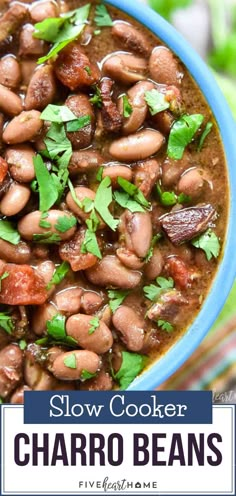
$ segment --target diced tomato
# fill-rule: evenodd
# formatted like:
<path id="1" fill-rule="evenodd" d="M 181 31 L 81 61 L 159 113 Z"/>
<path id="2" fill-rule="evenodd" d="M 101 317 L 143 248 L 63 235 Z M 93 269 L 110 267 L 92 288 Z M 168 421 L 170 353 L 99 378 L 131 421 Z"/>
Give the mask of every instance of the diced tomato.
<path id="1" fill-rule="evenodd" d="M 70 88 L 72 91 L 78 88 L 89 87 L 99 81 L 100 75 L 98 67 L 91 63 L 86 54 L 82 50 L 80 44 L 77 42 L 73 42 L 68 45 L 60 52 L 58 57 L 55 63 L 55 70 L 57 78 L 66 86 Z"/>
<path id="2" fill-rule="evenodd" d="M 0 184 L 2 184 L 7 174 L 8 170 L 8 165 L 6 161 L 1 157 L 0 158 Z"/>
<path id="3" fill-rule="evenodd" d="M 42 305 L 47 299 L 47 293 L 44 280 L 42 278 L 33 268 L 27 265 L 21 265 L 6 263 L 0 260 L 0 277 L 5 273 L 9 274 L 1 282 L 0 303 L 11 305 Z"/>
<path id="4" fill-rule="evenodd" d="M 186 289 L 191 286 L 191 284 L 192 280 L 196 278 L 197 274 L 195 273 L 194 273 L 193 269 L 188 267 L 185 262 L 178 257 L 174 256 L 169 258 L 168 259 L 165 267 L 169 275 L 174 279 L 175 283 L 176 286 L 182 289 Z"/>
<path id="5" fill-rule="evenodd" d="M 84 239 L 85 233 L 85 229 L 81 228 L 74 236 L 71 240 L 60 244 L 59 253 L 62 260 L 69 262 L 73 271 L 77 271 L 84 270 L 93 266 L 97 263 L 98 259 L 96 256 L 90 253 L 84 253 L 86 254 L 81 253 L 81 249 Z"/>

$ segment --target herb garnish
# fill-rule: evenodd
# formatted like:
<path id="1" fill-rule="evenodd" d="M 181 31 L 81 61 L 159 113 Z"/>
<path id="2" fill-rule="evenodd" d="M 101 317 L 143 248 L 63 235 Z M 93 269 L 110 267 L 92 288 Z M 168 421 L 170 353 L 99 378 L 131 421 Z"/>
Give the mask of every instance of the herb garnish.
<path id="1" fill-rule="evenodd" d="M 145 96 L 145 100 L 147 103 L 149 107 L 150 112 L 153 116 L 160 112 L 161 112 L 169 108 L 170 106 L 169 102 L 166 99 L 164 94 L 155 89 L 153 89 L 149 91 L 146 91 Z"/>
<path id="2" fill-rule="evenodd" d="M 78 345 L 77 341 L 73 337 L 67 336 L 66 331 L 65 325 L 66 317 L 57 313 L 52 319 L 46 322 L 47 336 L 43 338 L 36 341 L 36 344 L 48 346 L 54 344 L 52 343 L 60 344 L 71 347 L 77 347 Z"/>
<path id="3" fill-rule="evenodd" d="M 162 238 L 162 234 L 161 233 L 157 233 L 159 234 L 154 235 L 152 239 L 150 248 L 145 258 L 145 263 L 148 263 L 151 259 L 153 255 L 153 251 L 156 243 Z"/>
<path id="4" fill-rule="evenodd" d="M 77 224 L 77 219 L 72 215 L 68 216 L 65 215 L 60 217 L 57 220 L 57 222 L 54 227 L 55 227 L 56 230 L 63 233 L 67 231 L 73 227 Z"/>
<path id="5" fill-rule="evenodd" d="M 147 361 L 147 357 L 144 355 L 122 351 L 122 362 L 121 366 L 119 370 L 116 374 L 113 374 L 114 379 L 118 382 L 121 389 L 123 390 L 128 388 L 128 387 L 142 370 L 143 370 L 146 365 Z"/>
<path id="6" fill-rule="evenodd" d="M 168 207 L 173 206 L 177 204 L 183 204 L 188 203 L 191 201 L 191 197 L 182 193 L 181 193 L 177 196 L 173 191 L 171 192 L 165 191 L 164 193 L 162 190 L 160 183 L 157 183 L 156 187 L 160 203 L 164 206 Z"/>
<path id="7" fill-rule="evenodd" d="M 19 344 L 19 348 L 23 351 L 27 348 L 27 342 L 23 339 L 21 339 L 18 344 Z"/>
<path id="8" fill-rule="evenodd" d="M 109 305 L 113 313 L 116 311 L 123 302 L 125 298 L 129 295 L 130 292 L 129 291 L 121 290 L 109 290 L 108 292 L 108 296 L 110 300 L 109 303 Z"/>
<path id="9" fill-rule="evenodd" d="M 206 232 L 196 238 L 191 242 L 194 247 L 202 249 L 205 252 L 207 260 L 209 261 L 213 258 L 212 257 L 216 258 L 219 256 L 220 250 L 220 244 L 219 239 L 214 232 L 210 229 L 209 228 Z"/>
<path id="10" fill-rule="evenodd" d="M 7 333 L 7 334 L 11 335 L 14 328 L 14 325 L 12 319 L 7 313 L 1 312 L 0 313 L 0 327 L 4 329 Z"/>
<path id="11" fill-rule="evenodd" d="M 157 285 L 152 284 L 143 288 L 144 289 L 145 297 L 152 301 L 156 301 L 160 296 L 163 292 L 169 289 L 173 289 L 174 287 L 174 281 L 171 277 L 167 279 L 168 278 L 161 277 L 157 277 L 156 281 Z"/>
<path id="12" fill-rule="evenodd" d="M 36 177 L 39 187 L 39 209 L 43 212 L 48 211 L 56 202 L 58 198 L 58 191 L 52 176 L 48 171 L 46 166 L 43 161 L 42 157 L 38 154 L 33 160 L 35 171 Z"/>
<path id="13" fill-rule="evenodd" d="M 44 141 L 47 148 L 48 153 L 51 160 L 56 160 L 57 164 L 58 164 L 59 168 L 66 168 L 70 161 L 72 154 L 72 146 L 70 140 L 67 138 L 64 126 L 64 124 L 52 123 Z"/>
<path id="14" fill-rule="evenodd" d="M 0 219 L 0 239 L 2 239 L 14 245 L 17 245 L 20 241 L 20 235 L 18 232 L 14 227 L 12 223 L 6 220 L 4 220 Z"/>
<path id="15" fill-rule="evenodd" d="M 91 327 L 89 329 L 88 334 L 91 335 L 94 333 L 97 328 L 99 328 L 100 324 L 99 318 L 95 316 L 96 317 L 93 317 L 90 321 L 90 325 Z"/>
<path id="16" fill-rule="evenodd" d="M 98 374 L 94 373 L 95 374 L 91 373 L 85 369 L 83 369 L 81 373 L 80 379 L 86 381 L 84 380 L 88 380 L 95 377 Z"/>
<path id="17" fill-rule="evenodd" d="M 119 223 L 119 220 L 115 220 L 109 211 L 109 207 L 112 202 L 112 195 L 111 180 L 107 175 L 101 182 L 97 190 L 94 202 L 94 206 L 96 210 L 102 218 L 107 225 L 114 231 L 115 231 Z"/>
<path id="18" fill-rule="evenodd" d="M 178 160 L 182 158 L 186 147 L 192 140 L 195 134 L 200 127 L 204 119 L 204 116 L 200 114 L 194 114 L 190 115 L 184 115 L 174 123 L 171 129 L 168 142 L 167 154 L 171 158 Z"/>
<path id="19" fill-rule="evenodd" d="M 150 204 L 146 199 L 142 192 L 140 191 L 138 187 L 133 184 L 125 179 L 121 177 L 118 177 L 117 181 L 118 183 L 125 192 L 134 200 L 138 203 L 145 208 L 150 208 Z"/>
<path id="20" fill-rule="evenodd" d="M 129 118 L 132 114 L 133 110 L 132 105 L 131 105 L 127 96 L 128 95 L 123 95 L 122 100 L 123 98 L 123 115 L 125 118 Z"/>
<path id="21" fill-rule="evenodd" d="M 91 103 L 99 108 L 102 108 L 103 100 L 102 102 L 101 92 L 97 85 L 96 84 L 93 88 L 95 92 L 93 96 L 90 99 L 90 101 Z"/>
<path id="22" fill-rule="evenodd" d="M 1 287 L 1 282 L 9 276 L 9 273 L 8 272 L 4 272 L 0 277 L 0 292 L 2 288 Z"/>
<path id="23" fill-rule="evenodd" d="M 171 333 L 174 329 L 174 328 L 168 321 L 162 320 L 158 320 L 157 323 L 158 326 L 164 331 L 168 333 Z"/>
<path id="24" fill-rule="evenodd" d="M 50 290 L 53 285 L 57 285 L 61 283 L 61 282 L 66 276 L 70 269 L 70 266 L 68 262 L 64 261 L 62 263 L 59 267 L 57 267 L 52 277 L 51 281 L 47 284 L 46 289 L 49 290 Z"/>
<path id="25" fill-rule="evenodd" d="M 77 366 L 76 361 L 76 355 L 73 353 L 71 353 L 65 357 L 63 361 L 65 366 L 72 369 L 76 369 Z"/>
<path id="26" fill-rule="evenodd" d="M 200 138 L 199 143 L 197 150 L 200 151 L 201 151 L 202 148 L 206 138 L 207 138 L 208 134 L 210 133 L 214 123 L 208 122 Z"/>
<path id="27" fill-rule="evenodd" d="M 94 20 L 97 26 L 100 27 L 109 27 L 113 26 L 113 22 L 110 15 L 109 14 L 105 5 L 102 4 L 97 6 L 95 12 L 95 16 Z"/>

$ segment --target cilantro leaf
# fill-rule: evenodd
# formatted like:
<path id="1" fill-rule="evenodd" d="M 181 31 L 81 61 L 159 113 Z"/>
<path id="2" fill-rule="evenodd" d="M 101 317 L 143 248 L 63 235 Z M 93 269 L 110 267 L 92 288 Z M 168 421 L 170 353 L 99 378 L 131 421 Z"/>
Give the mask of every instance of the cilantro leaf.
<path id="1" fill-rule="evenodd" d="M 19 347 L 23 352 L 27 347 L 27 342 L 23 339 L 22 338 L 19 342 Z"/>
<path id="2" fill-rule="evenodd" d="M 77 365 L 76 361 L 76 357 L 75 353 L 71 353 L 69 354 L 64 358 L 63 362 L 65 366 L 72 369 L 76 369 Z"/>
<path id="3" fill-rule="evenodd" d="M 157 323 L 160 328 L 168 333 L 171 333 L 174 329 L 174 327 L 168 322 L 164 320 L 158 320 Z"/>
<path id="4" fill-rule="evenodd" d="M 191 115 L 184 115 L 178 120 L 174 123 L 171 129 L 168 142 L 167 154 L 171 158 L 178 160 L 182 158 L 186 147 L 192 140 L 195 134 L 200 127 L 204 119 L 204 116 L 200 114 L 193 114 Z"/>
<path id="5" fill-rule="evenodd" d="M 13 322 L 11 317 L 6 313 L 2 312 L 0 312 L 0 327 L 4 329 L 7 333 L 7 334 L 11 335 L 14 328 Z"/>
<path id="6" fill-rule="evenodd" d="M 118 177 L 117 181 L 121 188 L 132 197 L 134 198 L 134 200 L 144 207 L 146 208 L 150 208 L 150 204 L 146 199 L 142 192 L 140 191 L 138 187 L 133 184 L 125 179 L 121 177 Z"/>
<path id="7" fill-rule="evenodd" d="M 163 292 L 174 287 L 174 282 L 172 278 L 169 278 L 159 277 L 156 279 L 157 285 L 152 284 L 143 288 L 144 289 L 145 297 L 152 301 L 156 301 L 160 296 Z"/>
<path id="8" fill-rule="evenodd" d="M 80 379 L 86 381 L 84 380 L 88 380 L 96 376 L 96 373 L 92 374 L 94 373 L 91 373 L 85 369 L 83 369 L 81 374 Z"/>
<path id="9" fill-rule="evenodd" d="M 145 212 L 145 210 L 140 204 L 130 197 L 128 193 L 120 191 L 115 191 L 114 194 L 114 198 L 117 203 L 122 207 L 129 210 L 134 213 L 135 212 Z"/>
<path id="10" fill-rule="evenodd" d="M 102 4 L 97 6 L 95 12 L 95 16 L 94 20 L 97 26 L 100 27 L 109 27 L 113 26 L 113 22 L 109 14 L 105 5 Z"/>
<path id="11" fill-rule="evenodd" d="M 67 336 L 65 327 L 66 317 L 62 315 L 58 314 L 56 314 L 51 320 L 46 322 L 47 333 L 47 337 L 42 339 L 45 341 L 42 343 L 42 340 L 37 340 L 37 344 L 44 344 L 51 343 L 51 341 L 62 344 L 70 346 L 76 346 L 78 345 L 77 341 L 73 338 L 69 336 Z"/>
<path id="12" fill-rule="evenodd" d="M 79 199 L 77 198 L 75 190 L 72 183 L 69 178 L 68 183 L 68 184 L 71 194 L 73 200 L 80 209 L 83 209 L 83 206 Z"/>
<path id="13" fill-rule="evenodd" d="M 132 114 L 133 110 L 132 105 L 131 105 L 127 96 L 128 95 L 123 95 L 122 100 L 123 98 L 123 115 L 125 118 L 129 118 Z"/>
<path id="14" fill-rule="evenodd" d="M 162 238 L 162 234 L 158 233 L 159 234 L 154 235 L 152 239 L 150 248 L 145 258 L 145 263 L 148 263 L 151 259 L 153 255 L 153 251 L 156 243 Z"/>
<path id="15" fill-rule="evenodd" d="M 207 138 L 208 134 L 210 133 L 213 126 L 213 124 L 212 122 L 208 122 L 200 138 L 198 146 L 197 151 L 201 151 L 202 148 L 206 138 Z"/>
<path id="16" fill-rule="evenodd" d="M 88 334 L 91 335 L 94 333 L 97 328 L 99 328 L 100 324 L 99 318 L 95 316 L 96 317 L 93 317 L 90 321 L 90 325 L 91 327 L 89 329 Z"/>
<path id="17" fill-rule="evenodd" d="M 179 204 L 186 204 L 190 202 L 191 202 L 191 198 L 190 196 L 185 194 L 186 193 L 181 193 L 177 196 L 177 200 Z"/>
<path id="18" fill-rule="evenodd" d="M 153 116 L 160 112 L 161 112 L 169 108 L 170 106 L 169 102 L 166 101 L 165 95 L 161 93 L 157 90 L 153 89 L 149 91 L 146 91 L 145 96 L 145 100 L 147 103 L 149 107 L 150 112 Z"/>
<path id="19" fill-rule="evenodd" d="M 40 119 L 48 121 L 55 123 L 61 123 L 71 121 L 77 119 L 76 115 L 65 105 L 57 105 L 49 104 L 43 111 L 41 114 Z"/>
<path id="20" fill-rule="evenodd" d="M 112 195 L 111 180 L 107 175 L 101 182 L 97 190 L 94 202 L 95 209 L 102 218 L 107 225 L 114 231 L 115 231 L 119 223 L 119 220 L 115 220 L 109 211 L 109 207 L 112 202 Z"/>
<path id="21" fill-rule="evenodd" d="M 37 157 L 33 157 L 33 161 L 35 170 L 36 177 L 39 187 L 39 209 L 44 212 L 50 209 L 56 202 L 58 198 L 58 191 L 56 187 L 52 177 L 48 171 L 46 166 L 43 161 L 42 157 L 39 154 L 35 156 Z"/>
<path id="22" fill-rule="evenodd" d="M 49 290 L 53 285 L 57 285 L 61 283 L 61 281 L 65 278 L 67 274 L 70 269 L 70 266 L 68 262 L 64 261 L 62 263 L 59 267 L 57 267 L 52 277 L 51 281 L 47 284 L 46 289 Z"/>
<path id="23" fill-rule="evenodd" d="M 104 167 L 101 166 L 101 168 L 100 166 L 97 172 L 96 179 L 99 183 L 100 182 L 102 181 L 102 179 Z"/>
<path id="24" fill-rule="evenodd" d="M 14 245 L 17 245 L 20 241 L 20 235 L 18 232 L 14 227 L 12 223 L 6 220 L 4 220 L 0 219 L 0 239 L 2 239 Z"/>
<path id="25" fill-rule="evenodd" d="M 85 235 L 83 243 L 81 247 L 81 253 L 85 254 L 86 253 L 90 253 L 94 255 L 100 259 L 102 259 L 102 255 L 100 250 L 95 232 L 94 232 L 89 229 L 87 229 L 85 233 Z"/>
<path id="26" fill-rule="evenodd" d="M 57 243 L 61 241 L 61 237 L 57 234 L 50 231 L 42 234 L 33 234 L 33 241 L 37 243 L 46 244 L 50 244 Z"/>
<path id="27" fill-rule="evenodd" d="M 56 160 L 60 168 L 66 168 L 70 161 L 72 154 L 72 146 L 70 141 L 67 137 L 63 124 L 52 123 L 44 141 L 51 160 Z"/>
<path id="28" fill-rule="evenodd" d="M 163 192 L 159 183 L 157 183 L 157 191 L 159 199 L 159 200 L 162 205 L 167 207 L 176 205 L 177 201 L 177 198 L 174 192 Z"/>
<path id="29" fill-rule="evenodd" d="M 193 240 L 192 239 L 192 244 L 194 247 L 202 249 L 205 252 L 207 260 L 209 261 L 213 258 L 212 257 L 216 258 L 219 256 L 220 250 L 220 244 L 219 239 L 214 232 L 210 229 L 207 230 L 207 231 Z"/>
<path id="30" fill-rule="evenodd" d="M 4 272 L 0 277 L 0 292 L 1 290 L 1 282 L 9 276 L 9 273 L 8 272 Z"/>
<path id="31" fill-rule="evenodd" d="M 115 380 L 119 383 L 121 389 L 127 389 L 128 387 L 142 370 L 143 370 L 147 362 L 147 357 L 140 354 L 127 352 L 123 351 L 122 354 L 122 363 L 120 368 L 118 372 L 114 376 Z"/>
<path id="32" fill-rule="evenodd" d="M 75 119 L 67 123 L 66 128 L 67 132 L 75 132 L 87 126 L 91 123 L 91 117 L 90 115 L 86 115 Z"/>
<path id="33" fill-rule="evenodd" d="M 96 85 L 93 87 L 95 92 L 93 96 L 90 99 L 90 101 L 91 103 L 99 108 L 102 108 L 103 101 L 101 96 L 101 92 L 97 85 Z"/>
<path id="34" fill-rule="evenodd" d="M 63 233 L 67 231 L 76 225 L 77 221 L 77 220 L 73 215 L 67 216 L 63 215 L 65 216 L 62 216 L 57 219 L 57 222 L 54 227 L 55 227 L 56 230 Z"/>
<path id="35" fill-rule="evenodd" d="M 110 300 L 109 303 L 109 305 L 113 313 L 116 311 L 123 302 L 125 298 L 129 295 L 130 292 L 129 291 L 117 290 L 109 290 L 108 292 L 108 296 Z"/>

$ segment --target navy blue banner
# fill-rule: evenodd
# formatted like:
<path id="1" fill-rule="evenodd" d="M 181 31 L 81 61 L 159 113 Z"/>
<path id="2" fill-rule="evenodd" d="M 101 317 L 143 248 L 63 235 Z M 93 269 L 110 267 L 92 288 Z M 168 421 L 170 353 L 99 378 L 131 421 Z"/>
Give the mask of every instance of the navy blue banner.
<path id="1" fill-rule="evenodd" d="M 52 391 L 38 392 L 25 392 L 24 422 L 30 424 L 99 424 L 156 424 L 160 423 L 167 424 L 212 424 L 212 392 L 194 391 L 163 391 L 159 392 L 135 391 L 84 392 L 80 391 Z"/>

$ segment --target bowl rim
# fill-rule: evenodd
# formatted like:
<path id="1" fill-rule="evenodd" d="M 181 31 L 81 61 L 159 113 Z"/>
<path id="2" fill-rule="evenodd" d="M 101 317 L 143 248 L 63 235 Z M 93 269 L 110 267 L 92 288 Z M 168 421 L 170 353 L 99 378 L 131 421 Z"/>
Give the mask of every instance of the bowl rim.
<path id="1" fill-rule="evenodd" d="M 159 359 L 137 378 L 133 381 L 127 390 L 151 390 L 158 387 L 174 373 L 189 357 L 197 348 L 210 329 L 220 312 L 232 287 L 236 273 L 236 258 L 234 250 L 236 246 L 236 230 L 233 224 L 236 217 L 236 197 L 233 199 L 233 193 L 236 189 L 236 129 L 235 122 L 229 107 L 209 68 L 197 53 L 177 30 L 149 7 L 137 1 L 131 0 L 103 0 L 108 4 L 117 8 L 129 15 L 149 29 L 173 51 L 181 60 L 198 85 L 211 109 L 219 128 L 226 158 L 228 173 L 229 189 L 230 195 L 228 224 L 224 253 L 215 277 L 206 299 L 197 317 L 180 339 Z"/>

